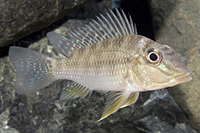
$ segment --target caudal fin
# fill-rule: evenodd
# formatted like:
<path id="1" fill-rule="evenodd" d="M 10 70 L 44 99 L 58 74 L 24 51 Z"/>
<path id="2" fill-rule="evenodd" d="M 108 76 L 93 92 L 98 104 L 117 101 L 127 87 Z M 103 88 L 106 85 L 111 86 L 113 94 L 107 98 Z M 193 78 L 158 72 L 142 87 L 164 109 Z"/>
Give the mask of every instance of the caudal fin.
<path id="1" fill-rule="evenodd" d="M 19 94 L 28 94 L 36 91 L 43 88 L 51 83 L 56 80 L 56 79 L 52 72 L 53 68 L 53 65 L 55 61 L 56 60 L 51 58 L 31 50 L 24 48 L 14 46 L 9 48 L 9 57 L 16 70 L 16 79 L 15 84 L 16 92 Z"/>

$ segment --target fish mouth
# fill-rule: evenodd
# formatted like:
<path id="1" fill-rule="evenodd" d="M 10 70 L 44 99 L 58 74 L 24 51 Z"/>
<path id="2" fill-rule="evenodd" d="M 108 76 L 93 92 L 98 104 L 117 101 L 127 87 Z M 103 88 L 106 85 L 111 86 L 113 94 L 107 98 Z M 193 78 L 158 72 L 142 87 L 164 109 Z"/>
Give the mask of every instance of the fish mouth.
<path id="1" fill-rule="evenodd" d="M 192 78 L 192 77 L 190 72 L 184 74 L 182 74 L 175 77 L 170 81 L 173 83 L 172 86 L 182 83 L 187 82 L 193 79 Z"/>

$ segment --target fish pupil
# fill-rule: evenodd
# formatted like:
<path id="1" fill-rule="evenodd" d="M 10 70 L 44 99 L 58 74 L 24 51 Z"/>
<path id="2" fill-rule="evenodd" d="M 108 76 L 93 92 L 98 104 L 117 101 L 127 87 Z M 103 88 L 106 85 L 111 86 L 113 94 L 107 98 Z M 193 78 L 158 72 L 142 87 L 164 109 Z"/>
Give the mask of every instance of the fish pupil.
<path id="1" fill-rule="evenodd" d="M 152 61 L 156 61 L 158 58 L 158 57 L 155 53 L 151 53 L 149 57 Z"/>

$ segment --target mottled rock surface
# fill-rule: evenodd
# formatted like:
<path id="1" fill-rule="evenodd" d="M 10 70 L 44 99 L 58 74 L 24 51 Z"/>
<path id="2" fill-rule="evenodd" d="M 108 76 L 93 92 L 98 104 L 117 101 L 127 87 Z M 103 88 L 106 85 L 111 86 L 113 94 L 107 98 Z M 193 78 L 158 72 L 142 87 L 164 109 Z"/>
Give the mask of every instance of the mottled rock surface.
<path id="1" fill-rule="evenodd" d="M 87 1 L 89 0 L 35 0 L 5 0 L 7 1 L 1 0 L 0 3 L 0 47 L 1 47 L 19 40 L 20 39 L 32 33 L 42 29 L 48 26 L 62 17 L 72 10 L 76 7 L 81 5 Z"/>
<path id="2" fill-rule="evenodd" d="M 155 29 L 155 33 L 156 41 L 161 42 L 159 43 L 167 44 L 174 48 L 185 62 L 192 74 L 193 80 L 189 82 L 170 88 L 169 91 L 172 95 L 178 104 L 184 111 L 188 116 L 191 125 L 200 132 L 200 84 L 200 72 L 200 68 L 199 64 L 200 60 L 200 54 L 199 50 L 200 44 L 199 39 L 200 41 L 200 0 L 168 0 L 169 1 L 163 0 L 151 0 L 151 4 L 152 10 Z"/>

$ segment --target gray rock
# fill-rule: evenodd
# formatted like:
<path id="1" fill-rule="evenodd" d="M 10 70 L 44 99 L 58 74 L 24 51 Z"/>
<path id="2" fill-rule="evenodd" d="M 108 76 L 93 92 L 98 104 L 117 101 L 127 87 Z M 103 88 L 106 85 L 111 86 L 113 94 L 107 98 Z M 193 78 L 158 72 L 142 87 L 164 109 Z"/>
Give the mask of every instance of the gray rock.
<path id="1" fill-rule="evenodd" d="M 32 33 L 40 30 L 48 26 L 62 17 L 72 10 L 76 7 L 77 7 L 89 0 L 59 0 L 61 1 L 53 0 L 41 0 L 43 1 L 34 0 L 28 1 L 30 0 L 16 0 L 18 1 L 12 0 L 6 1 L 2 0 L 4 1 L 0 1 L 0 47 L 1 47 L 14 42 Z"/>
<path id="2" fill-rule="evenodd" d="M 3 102 L 4 108 L 9 109 L 8 125 L 11 129 L 15 129 L 20 132 L 35 132 L 39 133 L 50 132 L 56 132 L 60 133 L 67 132 L 103 132 L 101 133 L 110 132 L 132 132 L 136 133 L 145 132 L 178 132 L 183 133 L 185 132 L 196 133 L 188 124 L 184 114 L 171 97 L 166 89 L 158 90 L 159 91 L 145 92 L 141 93 L 139 98 L 136 104 L 130 106 L 119 110 L 119 111 L 100 122 L 97 122 L 103 111 L 105 100 L 105 95 L 97 92 L 94 92 L 91 97 L 87 97 L 81 100 L 76 100 L 65 102 L 59 101 L 60 94 L 69 81 L 57 81 L 36 93 L 31 94 L 27 96 L 23 95 L 17 95 L 13 97 L 10 95 L 1 100 L 10 99 L 10 104 L 8 105 Z M 47 44 L 47 39 L 45 38 L 29 46 L 29 48 L 39 51 L 52 57 L 59 56 L 57 52 L 53 50 L 52 46 Z M 3 75 L 5 80 L 1 80 L 3 85 L 8 84 L 5 90 L 10 94 L 15 93 L 13 82 L 14 71 L 11 67 L 7 58 L 1 60 L 6 64 L 9 71 Z M 64 24 L 69 26 L 65 27 L 62 27 L 55 32 L 60 32 L 68 30 L 73 25 L 83 23 L 83 21 L 71 20 Z M 12 77 L 9 80 L 8 77 Z M 5 79 L 8 79 L 6 82 Z"/>
<path id="3" fill-rule="evenodd" d="M 153 132 L 151 133 L 159 132 L 168 133 L 166 132 L 179 133 L 183 133 L 187 132 L 192 133 L 197 133 L 189 125 L 185 115 L 177 105 L 166 89 L 155 91 L 139 93 L 141 94 L 138 100 L 134 105 L 121 109 L 101 122 L 96 121 L 101 117 L 105 102 L 105 95 L 101 93 L 95 92 L 92 95 L 81 100 L 76 100 L 65 102 L 59 100 L 60 95 L 65 88 L 67 83 L 71 81 L 57 81 L 38 92 L 27 95 L 28 96 L 15 94 L 14 83 L 15 71 L 7 56 L 0 59 L 0 128 L 2 132 L 19 132 L 34 133 L 32 132 L 43 133 L 51 132 L 53 133 L 76 132 L 97 132 L 102 133 L 111 132 L 118 133 L 125 132 L 129 133 Z M 32 49 L 54 58 L 61 55 L 56 52 L 51 45 L 49 45 L 46 37 L 32 43 L 28 48 Z M 56 32 L 65 35 L 65 31 L 68 31 L 88 21 L 78 20 L 70 20 L 54 31 Z M 31 41 L 26 41 L 22 44 L 26 46 L 33 40 L 27 39 Z M 40 34 L 36 37 L 40 38 Z"/>

